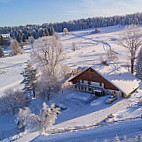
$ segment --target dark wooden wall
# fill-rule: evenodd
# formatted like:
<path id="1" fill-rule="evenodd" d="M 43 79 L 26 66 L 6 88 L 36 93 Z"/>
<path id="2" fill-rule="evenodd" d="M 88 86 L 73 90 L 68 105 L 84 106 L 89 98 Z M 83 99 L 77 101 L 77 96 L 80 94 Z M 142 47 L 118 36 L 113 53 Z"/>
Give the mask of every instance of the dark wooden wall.
<path id="1" fill-rule="evenodd" d="M 88 69 L 76 77 L 71 80 L 72 83 L 75 84 L 81 80 L 84 80 L 92 82 L 104 83 L 104 88 L 107 89 L 119 91 L 119 89 L 117 88 L 112 84 L 108 81 L 95 71 L 91 68 L 88 68 Z"/>

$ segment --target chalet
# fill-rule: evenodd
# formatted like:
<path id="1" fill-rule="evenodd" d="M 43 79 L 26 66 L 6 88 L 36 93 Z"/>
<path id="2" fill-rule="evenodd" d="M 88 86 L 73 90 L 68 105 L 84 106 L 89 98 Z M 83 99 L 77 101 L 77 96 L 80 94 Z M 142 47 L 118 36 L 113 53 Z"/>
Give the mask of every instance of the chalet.
<path id="1" fill-rule="evenodd" d="M 72 78 L 72 79 L 69 81 L 73 83 L 75 88 L 79 90 L 86 91 L 92 93 L 93 93 L 96 95 L 101 96 L 109 94 L 117 95 L 118 94 L 122 97 L 126 97 L 133 93 L 139 86 L 140 84 L 140 79 L 139 81 L 136 77 L 126 70 L 121 68 L 122 67 L 118 67 L 111 65 L 113 66 L 105 66 L 89 67 L 84 70 L 80 73 Z"/>

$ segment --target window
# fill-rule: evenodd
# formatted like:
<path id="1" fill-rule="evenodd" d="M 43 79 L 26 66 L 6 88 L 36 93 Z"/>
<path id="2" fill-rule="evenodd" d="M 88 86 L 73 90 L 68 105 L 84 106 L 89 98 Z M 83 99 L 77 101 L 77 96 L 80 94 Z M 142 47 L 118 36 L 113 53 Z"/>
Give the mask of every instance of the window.
<path id="1" fill-rule="evenodd" d="M 98 96 L 103 96 L 104 95 L 103 92 L 95 92 L 95 95 Z"/>

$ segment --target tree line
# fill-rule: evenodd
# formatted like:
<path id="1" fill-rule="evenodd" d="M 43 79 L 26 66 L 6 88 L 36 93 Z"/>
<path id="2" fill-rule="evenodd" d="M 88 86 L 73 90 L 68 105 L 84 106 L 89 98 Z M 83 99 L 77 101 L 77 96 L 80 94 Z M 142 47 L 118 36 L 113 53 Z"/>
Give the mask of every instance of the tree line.
<path id="1" fill-rule="evenodd" d="M 91 28 L 104 27 L 118 25 L 133 25 L 131 24 L 137 25 L 142 24 L 142 13 L 134 13 L 136 14 L 131 14 L 123 16 L 104 17 L 99 17 L 83 19 L 75 20 L 66 22 L 58 23 L 45 23 L 41 25 L 28 25 L 24 26 L 6 27 L 0 27 L 0 34 L 3 34 L 10 33 L 11 37 L 19 42 L 21 41 L 25 42 L 28 37 L 32 36 L 36 39 L 40 37 L 53 35 L 54 32 L 62 32 L 64 28 L 66 28 L 70 31 L 73 31 L 86 29 Z"/>

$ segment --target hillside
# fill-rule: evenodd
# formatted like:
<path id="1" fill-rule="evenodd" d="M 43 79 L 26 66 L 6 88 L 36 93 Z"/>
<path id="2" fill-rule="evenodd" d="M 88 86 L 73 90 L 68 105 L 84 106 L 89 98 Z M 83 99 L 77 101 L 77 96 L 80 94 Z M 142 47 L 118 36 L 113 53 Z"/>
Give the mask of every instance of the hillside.
<path id="1" fill-rule="evenodd" d="M 101 97 L 95 98 L 89 93 L 74 90 L 71 85 L 63 89 L 63 91 L 59 92 L 48 104 L 54 103 L 59 104 L 67 108 L 59 115 L 57 120 L 53 128 L 53 135 L 49 136 L 41 135 L 37 132 L 33 133 L 21 133 L 21 138 L 17 141 L 21 142 L 30 141 L 38 142 L 36 141 L 55 141 L 59 142 L 84 141 L 92 141 L 96 140 L 101 142 L 106 139 L 111 140 L 118 136 L 121 138 L 124 136 L 129 137 L 133 137 L 137 135 L 141 134 L 141 126 L 142 122 L 140 118 L 142 109 L 138 104 L 142 98 L 142 91 L 140 87 L 129 99 L 119 98 L 111 104 L 106 104 L 105 102 L 108 96 Z M 112 70 L 118 66 L 125 70 L 130 71 L 129 65 L 130 65 L 129 61 L 128 50 L 118 44 L 122 32 L 125 27 L 123 26 L 112 26 L 110 27 L 100 28 L 101 32 L 96 34 L 92 34 L 93 29 L 84 30 L 80 31 L 70 32 L 70 35 L 65 36 L 61 33 L 58 33 L 60 36 L 62 44 L 65 49 L 65 57 L 64 64 L 68 65 L 71 69 L 75 69 L 78 67 L 95 66 L 101 64 L 102 60 L 107 58 L 106 54 L 108 49 L 113 49 L 119 60 L 109 63 L 112 64 L 111 69 Z M 0 63 L 0 72 L 1 70 L 0 79 L 0 91 L 1 97 L 7 89 L 22 89 L 24 85 L 20 84 L 23 78 L 20 74 L 23 70 L 25 68 L 26 62 L 30 57 L 31 48 L 29 44 L 24 47 L 25 53 L 21 55 L 14 56 L 1 58 Z M 0 129 L 0 137 L 6 138 L 15 136 L 15 138 L 20 136 L 16 134 L 16 125 L 11 115 L 5 115 L 0 117 L 0 126 L 2 126 Z M 38 100 L 33 100 L 30 107 L 36 113 L 41 107 L 42 101 Z M 76 47 L 76 51 L 72 50 L 73 46 L 73 42 Z M 36 39 L 35 44 L 39 41 Z M 111 114 L 113 117 L 108 118 Z M 5 50 L 5 54 L 9 51 Z"/>

